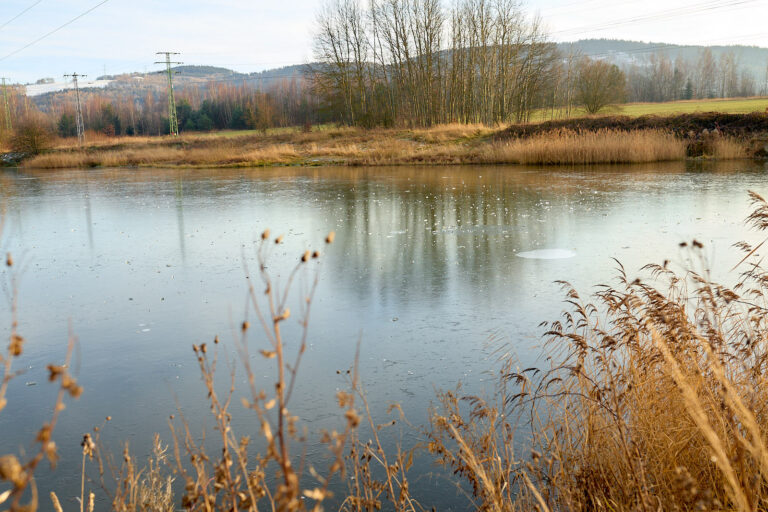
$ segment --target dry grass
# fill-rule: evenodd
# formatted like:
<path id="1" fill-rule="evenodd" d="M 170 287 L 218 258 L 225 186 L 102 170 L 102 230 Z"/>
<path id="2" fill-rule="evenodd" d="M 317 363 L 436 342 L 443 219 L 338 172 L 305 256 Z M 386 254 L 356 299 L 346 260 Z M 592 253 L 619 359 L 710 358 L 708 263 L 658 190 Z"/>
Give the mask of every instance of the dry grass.
<path id="1" fill-rule="evenodd" d="M 712 144 L 712 157 L 719 159 L 731 159 L 729 160 L 749 158 L 744 144 L 732 137 L 726 136 L 722 136 L 715 139 Z"/>
<path id="2" fill-rule="evenodd" d="M 686 142 L 665 131 L 647 130 L 629 132 L 606 130 L 578 132 L 562 130 L 501 142 L 491 142 L 492 135 L 500 129 L 476 125 L 453 124 L 415 130 L 337 128 L 307 133 L 283 131 L 266 135 L 247 133 L 240 135 L 186 135 L 179 138 L 127 139 L 114 140 L 110 147 L 97 141 L 82 149 L 61 146 L 57 149 L 24 162 L 24 167 L 41 169 L 133 166 L 152 167 L 251 167 L 282 165 L 366 165 L 527 164 L 557 165 L 635 163 L 680 160 L 686 158 Z M 723 159 L 745 157 L 746 151 L 738 140 L 724 137 L 707 144 L 707 153 Z"/>
<path id="3" fill-rule="evenodd" d="M 476 138 L 489 136 L 504 127 L 499 126 L 492 128 L 482 124 L 472 124 L 452 123 L 440 125 L 426 129 L 416 129 L 412 131 L 414 139 L 430 143 L 454 141 L 467 140 Z"/>
<path id="4" fill-rule="evenodd" d="M 490 129 L 479 126 L 449 125 L 426 130 L 411 131 L 393 130 L 363 130 L 352 128 L 341 128 L 305 133 L 301 132 L 293 133 L 281 132 L 271 135 L 250 134 L 224 137 L 189 135 L 174 139 L 166 137 L 148 141 L 140 139 L 133 141 L 122 139 L 108 147 L 98 142 L 79 149 L 61 145 L 58 149 L 24 161 L 24 167 L 45 169 L 134 166 L 149 167 L 253 167 L 275 165 L 316 165 L 332 163 L 337 164 L 360 165 L 472 163 L 477 160 L 477 142 L 491 133 Z"/>
<path id="5" fill-rule="evenodd" d="M 82 149 L 60 141 L 52 151 L 26 160 L 23 165 L 29 168 L 51 169 L 101 167 L 253 167 L 283 165 L 311 165 L 342 164 L 348 165 L 489 164 L 536 164 L 553 165 L 634 163 L 679 160 L 686 158 L 686 142 L 665 131 L 657 130 L 624 131 L 602 130 L 578 132 L 565 129 L 502 142 L 491 142 L 492 136 L 504 128 L 479 125 L 448 124 L 425 129 L 385 129 L 367 130 L 345 127 L 304 132 L 283 130 L 265 134 L 250 132 L 226 132 L 218 134 L 187 134 L 177 138 L 165 137 L 110 138 L 97 135 Z M 745 158 L 748 151 L 740 141 L 727 137 L 717 137 L 700 148 L 702 154 L 722 159 Z"/>
<path id="6" fill-rule="evenodd" d="M 513 369 L 510 362 L 502 373 L 502 387 L 493 405 L 477 398 L 442 394 L 440 408 L 433 412 L 430 449 L 443 462 L 471 483 L 480 510 L 646 511 L 671 510 L 713 510 L 756 511 L 768 508 L 768 367 L 768 276 L 758 252 L 762 245 L 738 244 L 745 255 L 739 281 L 733 289 L 715 283 L 708 277 L 703 245 L 695 240 L 686 246 L 700 266 L 673 273 L 666 264 L 646 266 L 644 279 L 630 279 L 620 267 L 618 287 L 601 286 L 591 302 L 586 302 L 565 282 L 569 306 L 563 320 L 549 324 L 550 369 Z M 748 221 L 759 230 L 768 229 L 768 202 L 752 193 L 755 208 Z M 513 434 L 521 425 L 529 433 L 523 453 L 513 453 Z"/>
<path id="7" fill-rule="evenodd" d="M 632 132 L 601 130 L 594 132 L 576 132 L 568 130 L 542 134 L 524 139 L 517 139 L 493 144 L 486 152 L 484 157 L 488 163 L 503 163 L 557 165 L 609 163 L 635 163 L 680 160 L 686 157 L 686 144 L 671 134 L 655 130 Z"/>

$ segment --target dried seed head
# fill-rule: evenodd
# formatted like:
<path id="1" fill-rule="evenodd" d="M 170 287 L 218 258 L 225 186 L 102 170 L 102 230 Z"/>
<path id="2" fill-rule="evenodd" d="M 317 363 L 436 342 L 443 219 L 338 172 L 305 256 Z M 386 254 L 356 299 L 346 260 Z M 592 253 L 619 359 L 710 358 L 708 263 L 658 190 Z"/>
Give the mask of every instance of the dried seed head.
<path id="1" fill-rule="evenodd" d="M 96 446 L 90 434 L 86 433 L 83 437 L 83 441 L 81 442 L 81 446 L 83 449 L 83 454 L 89 456 L 87 457 L 92 458 L 95 450 Z"/>
<path id="2" fill-rule="evenodd" d="M 218 344 L 220 341 L 219 337 L 218 336 L 217 334 L 214 339 L 214 344 Z"/>
<path id="3" fill-rule="evenodd" d="M 283 241 L 283 235 L 279 235 L 275 240 L 275 244 L 278 245 L 282 243 Z"/>
<path id="4" fill-rule="evenodd" d="M 306 262 L 310 260 L 311 254 L 309 250 L 308 250 L 302 255 L 301 260 L 302 262 Z"/>
<path id="5" fill-rule="evenodd" d="M 358 413 L 352 409 L 346 410 L 345 416 L 347 420 L 350 427 L 353 428 L 357 428 L 360 423 L 360 417 Z"/>
<path id="6" fill-rule="evenodd" d="M 51 465 L 55 466 L 58 460 L 57 447 L 54 441 L 50 441 L 44 445 L 44 452 L 46 457 Z"/>
<path id="7" fill-rule="evenodd" d="M 54 491 L 50 491 L 50 496 L 55 512 L 63 512 L 63 510 L 60 503 L 58 498 Z"/>
<path id="8" fill-rule="evenodd" d="M 201 343 L 200 349 L 203 354 L 207 353 L 207 346 L 204 342 L 202 345 Z"/>
<path id="9" fill-rule="evenodd" d="M 0 457 L 0 480 L 13 482 L 17 487 L 21 487 L 24 481 L 25 474 L 21 465 L 17 458 L 13 455 L 7 455 Z"/>
<path id="10" fill-rule="evenodd" d="M 110 416 L 106 416 L 106 421 L 111 421 L 112 419 L 112 417 Z"/>
<path id="11" fill-rule="evenodd" d="M 262 233 L 261 238 L 263 240 L 264 240 L 268 239 L 270 234 L 270 230 L 268 229 L 267 229 Z"/>
<path id="12" fill-rule="evenodd" d="M 312 254 L 312 259 L 318 259 L 320 255 L 319 251 L 314 251 Z"/>
<path id="13" fill-rule="evenodd" d="M 250 326 L 250 322 L 246 320 L 246 321 L 243 322 L 241 328 L 243 333 L 244 332 L 248 330 Z"/>
<path id="14" fill-rule="evenodd" d="M 46 443 L 50 441 L 51 433 L 51 428 L 49 424 L 44 424 L 38 432 L 35 440 L 41 443 Z"/>
<path id="15" fill-rule="evenodd" d="M 11 336 L 9 348 L 10 355 L 14 357 L 18 357 L 22 354 L 23 348 L 24 338 L 14 332 Z"/>
<path id="16" fill-rule="evenodd" d="M 48 365 L 47 368 L 49 371 L 49 381 L 54 382 L 58 377 L 64 373 L 64 367 L 55 365 Z"/>
<path id="17" fill-rule="evenodd" d="M 325 240 L 326 244 L 331 244 L 334 242 L 335 236 L 335 232 L 333 231 L 331 231 L 327 236 Z"/>
<path id="18" fill-rule="evenodd" d="M 13 260 L 12 256 L 10 252 L 8 252 L 6 256 L 6 264 L 8 267 L 12 267 L 13 265 Z"/>

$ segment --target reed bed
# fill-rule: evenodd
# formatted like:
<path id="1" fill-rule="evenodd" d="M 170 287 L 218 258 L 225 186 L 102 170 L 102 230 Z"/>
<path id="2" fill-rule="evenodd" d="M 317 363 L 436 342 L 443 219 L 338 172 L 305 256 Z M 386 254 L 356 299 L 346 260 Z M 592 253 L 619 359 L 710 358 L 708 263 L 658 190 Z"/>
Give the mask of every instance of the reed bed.
<path id="1" fill-rule="evenodd" d="M 733 137 L 727 136 L 716 137 L 712 144 L 712 152 L 711 156 L 718 159 L 728 160 L 743 159 L 748 158 L 748 151 L 744 144 Z"/>
<path id="2" fill-rule="evenodd" d="M 563 130 L 535 135 L 529 138 L 514 139 L 507 142 L 495 143 L 489 147 L 484 157 L 487 163 L 502 163 L 556 165 L 637 163 L 680 160 L 686 158 L 686 147 L 685 142 L 677 138 L 673 134 L 659 130 L 647 130 L 632 132 L 608 130 L 604 129 L 592 132 L 577 132 L 569 130 Z"/>
<path id="3" fill-rule="evenodd" d="M 55 149 L 28 159 L 22 164 L 26 167 L 48 169 L 103 166 L 208 167 L 339 164 L 344 165 L 380 165 L 519 164 L 557 165 L 641 163 L 682 160 L 688 155 L 732 159 L 748 157 L 745 143 L 730 136 L 714 136 L 690 141 L 658 128 L 632 131 L 606 129 L 575 131 L 563 129 L 502 141 L 493 141 L 493 136 L 503 131 L 503 127 L 489 127 L 478 124 L 447 124 L 425 129 L 387 129 L 329 128 L 308 132 L 283 130 L 273 133 L 239 132 L 215 134 L 187 134 L 180 137 L 97 138 L 81 149 L 59 144 Z"/>

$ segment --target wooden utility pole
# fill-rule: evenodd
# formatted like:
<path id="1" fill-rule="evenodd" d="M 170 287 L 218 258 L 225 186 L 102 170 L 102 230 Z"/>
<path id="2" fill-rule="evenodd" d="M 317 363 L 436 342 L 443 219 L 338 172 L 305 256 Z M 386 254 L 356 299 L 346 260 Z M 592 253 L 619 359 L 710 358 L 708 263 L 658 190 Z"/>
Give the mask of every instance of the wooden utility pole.
<path id="1" fill-rule="evenodd" d="M 179 55 L 179 52 L 157 52 L 156 55 L 165 55 L 165 61 L 156 61 L 155 64 L 166 64 L 168 77 L 169 112 L 169 130 L 171 135 L 178 136 L 179 132 L 178 120 L 173 85 L 173 76 L 172 65 L 179 65 L 183 63 L 179 62 L 171 62 L 171 55 Z"/>
<path id="2" fill-rule="evenodd" d="M 78 77 L 85 77 L 88 75 L 82 75 L 74 73 L 70 75 L 65 75 L 65 78 L 72 77 L 74 85 L 76 96 L 76 123 L 78 139 L 78 143 L 82 146 L 84 142 L 84 126 L 78 82 Z"/>

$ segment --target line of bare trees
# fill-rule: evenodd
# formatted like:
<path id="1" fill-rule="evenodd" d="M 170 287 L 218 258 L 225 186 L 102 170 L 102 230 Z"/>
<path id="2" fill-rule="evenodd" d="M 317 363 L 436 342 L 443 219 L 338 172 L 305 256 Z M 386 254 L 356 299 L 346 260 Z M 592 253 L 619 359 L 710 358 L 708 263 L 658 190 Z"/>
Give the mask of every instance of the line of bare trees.
<path id="1" fill-rule="evenodd" d="M 318 31 L 315 39 L 316 59 L 319 63 L 313 71 L 315 91 L 327 109 L 338 112 L 343 123 L 362 126 L 393 125 L 428 126 L 437 123 L 460 122 L 480 122 L 488 124 L 510 121 L 527 121 L 534 110 L 557 102 L 569 85 L 564 83 L 566 59 L 561 58 L 555 45 L 549 41 L 538 19 L 526 16 L 518 0 L 457 0 L 451 9 L 444 9 L 440 0 L 370 0 L 364 5 L 361 0 L 329 0 L 318 15 Z"/>
<path id="2" fill-rule="evenodd" d="M 673 59 L 664 53 L 653 54 L 642 61 L 626 67 L 629 101 L 656 102 L 690 99 L 745 97 L 768 94 L 768 62 L 763 76 L 755 77 L 753 73 L 741 66 L 735 52 L 726 52 L 715 58 L 710 48 L 702 49 L 694 61 L 681 58 Z"/>

